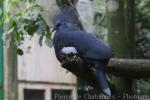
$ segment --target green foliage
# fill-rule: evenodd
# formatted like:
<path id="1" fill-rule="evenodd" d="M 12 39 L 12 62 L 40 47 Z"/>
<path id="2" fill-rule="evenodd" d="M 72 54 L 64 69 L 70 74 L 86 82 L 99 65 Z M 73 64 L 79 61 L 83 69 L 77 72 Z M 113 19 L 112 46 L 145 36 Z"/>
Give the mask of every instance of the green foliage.
<path id="1" fill-rule="evenodd" d="M 40 36 L 39 41 L 39 45 L 42 46 L 42 42 L 44 37 L 45 37 L 46 43 L 49 47 L 50 46 L 52 41 L 51 36 L 50 28 L 47 24 L 42 15 L 43 10 L 44 11 L 40 6 L 36 4 L 34 0 L 27 0 L 29 1 L 24 0 L 18 1 L 20 0 L 10 0 L 12 1 L 8 2 L 10 6 L 14 6 L 12 7 L 18 6 L 18 3 L 23 2 L 25 4 L 27 1 L 27 5 L 26 8 L 20 11 L 15 14 L 8 8 L 9 9 L 5 9 L 5 11 L 3 15 L 3 23 L 4 33 L 2 38 L 3 38 L 5 46 L 8 47 L 11 45 L 16 46 L 18 47 L 17 52 L 18 54 L 22 55 L 23 53 L 23 51 L 19 48 L 23 43 L 25 36 L 30 36 L 31 38 L 36 34 L 38 34 Z"/>
<path id="2" fill-rule="evenodd" d="M 94 19 L 95 31 L 95 35 L 100 38 L 107 41 L 107 20 L 105 19 L 107 19 L 106 15 L 106 11 L 105 4 L 106 6 L 105 1 L 106 0 L 96 0 L 95 3 L 95 10 Z"/>
<path id="3" fill-rule="evenodd" d="M 137 52 L 137 58 L 150 58 L 150 0 L 136 0 L 136 11 L 135 9 L 136 13 L 136 35 L 137 33 L 136 38 L 136 45 L 137 49 L 136 54 Z"/>
<path id="4" fill-rule="evenodd" d="M 149 59 L 150 57 L 150 0 L 135 0 L 135 18 L 135 24 L 136 30 L 135 34 L 136 44 L 136 58 L 138 58 Z M 95 17 L 96 33 L 97 36 L 103 38 L 105 38 L 107 35 L 107 26 L 105 25 L 106 21 L 105 13 L 105 9 L 102 8 L 105 7 L 105 2 L 104 4 L 103 0 L 96 0 L 96 9 L 98 8 L 98 10 L 96 10 Z M 150 79 L 144 80 L 146 79 L 140 79 L 142 80 L 137 80 L 137 85 L 136 92 L 139 94 L 145 94 L 150 93 Z"/>
<path id="5" fill-rule="evenodd" d="M 137 58 L 141 58 L 148 59 L 150 58 L 150 0 L 136 0 L 136 20 L 135 18 L 136 24 L 136 54 Z M 141 80 L 137 80 L 137 93 L 140 94 L 146 94 L 150 93 L 150 79 L 139 79 Z"/>
<path id="6" fill-rule="evenodd" d="M 96 36 L 104 40 L 108 40 L 106 39 L 107 35 L 107 31 L 106 20 L 106 14 L 104 13 L 97 12 L 96 14 L 95 12 L 94 20 L 95 28 L 95 32 Z"/>

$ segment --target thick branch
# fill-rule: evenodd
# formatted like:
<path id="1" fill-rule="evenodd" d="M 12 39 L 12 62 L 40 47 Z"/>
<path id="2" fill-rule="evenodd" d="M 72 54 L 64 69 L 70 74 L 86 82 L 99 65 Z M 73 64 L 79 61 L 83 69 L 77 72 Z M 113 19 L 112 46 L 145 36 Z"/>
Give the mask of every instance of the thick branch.
<path id="1" fill-rule="evenodd" d="M 138 59 L 120 59 L 115 58 L 111 59 L 107 67 L 106 68 L 107 72 L 112 74 L 115 75 L 124 77 L 133 78 L 146 78 L 150 77 L 150 60 Z"/>
<path id="2" fill-rule="evenodd" d="M 107 73 L 119 76 L 130 78 L 146 78 L 150 77 L 150 60 L 134 59 L 122 59 L 112 58 L 109 62 L 109 63 L 106 67 L 106 71 Z M 99 86 L 98 85 L 98 84 L 95 72 L 93 69 L 91 69 L 83 64 L 81 59 L 79 58 L 77 59 L 76 59 L 72 61 L 70 61 L 66 60 L 65 63 L 61 64 L 63 65 L 61 66 L 68 70 L 74 74 L 79 78 L 83 79 L 84 81 L 88 83 L 95 88 L 99 90 L 101 90 Z"/>

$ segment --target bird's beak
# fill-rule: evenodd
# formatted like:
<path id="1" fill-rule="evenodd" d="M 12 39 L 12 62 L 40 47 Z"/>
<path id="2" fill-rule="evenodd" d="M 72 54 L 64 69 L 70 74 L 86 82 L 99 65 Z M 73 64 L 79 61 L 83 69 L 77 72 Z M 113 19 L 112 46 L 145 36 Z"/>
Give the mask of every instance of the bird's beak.
<path id="1" fill-rule="evenodd" d="M 59 23 L 52 29 L 51 33 L 58 29 L 59 28 L 61 24 Z"/>
<path id="2" fill-rule="evenodd" d="M 52 33 L 59 27 L 56 26 L 52 29 L 51 33 Z"/>

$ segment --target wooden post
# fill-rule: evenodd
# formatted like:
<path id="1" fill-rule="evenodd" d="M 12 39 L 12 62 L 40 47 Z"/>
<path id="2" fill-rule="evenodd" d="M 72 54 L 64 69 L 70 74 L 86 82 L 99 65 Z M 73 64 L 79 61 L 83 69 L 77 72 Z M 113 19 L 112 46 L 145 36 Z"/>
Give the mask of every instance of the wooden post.
<path id="1" fill-rule="evenodd" d="M 110 45 L 113 49 L 115 53 L 115 57 L 118 58 L 134 58 L 135 47 L 134 44 L 134 0 L 107 0 L 107 8 L 108 26 L 108 40 Z M 128 94 L 132 94 L 132 80 L 127 77 L 126 78 L 118 77 L 113 76 L 112 79 L 113 82 L 116 90 L 115 89 L 115 94 L 118 95 L 122 95 L 126 93 Z"/>

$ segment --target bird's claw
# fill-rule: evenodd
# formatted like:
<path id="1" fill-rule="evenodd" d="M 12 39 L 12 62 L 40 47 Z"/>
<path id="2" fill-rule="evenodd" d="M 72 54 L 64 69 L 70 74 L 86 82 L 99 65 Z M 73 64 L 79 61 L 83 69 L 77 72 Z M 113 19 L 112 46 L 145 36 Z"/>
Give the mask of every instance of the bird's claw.
<path id="1" fill-rule="evenodd" d="M 72 62 L 73 62 L 80 57 L 76 56 L 78 55 L 73 54 L 69 54 L 67 55 L 63 55 L 61 58 L 61 63 L 62 65 L 69 61 Z"/>
<path id="2" fill-rule="evenodd" d="M 71 62 L 76 61 L 74 60 L 78 59 L 78 56 L 76 55 L 75 54 L 71 60 Z"/>

